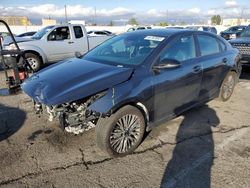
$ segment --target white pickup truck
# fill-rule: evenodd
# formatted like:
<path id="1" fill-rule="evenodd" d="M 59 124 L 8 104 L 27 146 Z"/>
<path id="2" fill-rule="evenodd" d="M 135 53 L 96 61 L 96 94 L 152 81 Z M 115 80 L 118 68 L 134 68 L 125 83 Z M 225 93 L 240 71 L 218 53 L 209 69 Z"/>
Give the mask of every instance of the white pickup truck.
<path id="1" fill-rule="evenodd" d="M 42 64 L 48 63 L 57 62 L 66 58 L 73 57 L 77 54 L 83 55 L 88 51 L 111 37 L 113 36 L 88 37 L 84 26 L 79 24 L 64 24 L 58 25 L 48 26 L 40 30 L 30 39 L 21 38 L 17 38 L 17 41 L 20 48 L 22 50 L 25 52 L 25 56 L 32 67 L 34 71 L 39 70 Z M 12 50 L 16 49 L 14 43 L 5 43 L 5 49 Z M 9 61 L 13 61 L 13 57 L 9 57 Z M 15 57 L 18 61 L 20 57 Z"/>

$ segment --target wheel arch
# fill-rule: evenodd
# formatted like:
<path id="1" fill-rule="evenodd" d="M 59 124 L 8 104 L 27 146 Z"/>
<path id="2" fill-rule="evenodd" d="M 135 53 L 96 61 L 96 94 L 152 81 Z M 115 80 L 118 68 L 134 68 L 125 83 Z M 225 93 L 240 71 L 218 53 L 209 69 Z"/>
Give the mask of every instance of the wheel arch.
<path id="1" fill-rule="evenodd" d="M 24 51 L 24 54 L 29 53 L 31 53 L 37 55 L 40 59 L 42 63 L 42 65 L 45 61 L 44 62 L 44 57 L 38 52 L 34 50 L 28 50 Z M 22 56 L 19 56 L 17 61 L 19 61 L 21 57 Z"/>
<path id="2" fill-rule="evenodd" d="M 236 84 L 239 80 L 240 73 L 238 71 L 236 67 L 237 66 L 235 66 L 231 68 L 226 75 L 226 76 L 230 73 L 232 72 L 236 74 L 237 75 L 238 75 L 236 82 Z M 223 82 L 222 80 L 221 85 Z M 223 80 L 224 80 L 224 79 L 223 78 Z"/>
<path id="3" fill-rule="evenodd" d="M 150 118 L 148 109 L 142 102 L 136 101 L 130 101 L 132 102 L 128 102 L 116 107 L 116 108 L 112 110 L 112 113 L 114 113 L 125 106 L 128 106 L 129 105 L 134 107 L 138 109 L 142 114 L 144 118 L 146 125 L 146 131 L 149 124 Z"/>
<path id="4" fill-rule="evenodd" d="M 233 90 L 237 83 L 239 79 L 239 76 L 237 70 L 233 69 L 232 69 L 228 71 L 222 82 L 221 82 L 219 91 L 218 95 L 218 99 L 224 102 L 230 99 L 231 95 L 233 94 Z M 224 97 L 223 95 L 223 91 L 222 89 L 224 81 L 225 81 L 229 74 L 233 74 L 235 75 L 234 80 L 235 78 L 234 84 L 232 88 L 233 88 L 231 94 L 230 93 L 229 97 Z"/>

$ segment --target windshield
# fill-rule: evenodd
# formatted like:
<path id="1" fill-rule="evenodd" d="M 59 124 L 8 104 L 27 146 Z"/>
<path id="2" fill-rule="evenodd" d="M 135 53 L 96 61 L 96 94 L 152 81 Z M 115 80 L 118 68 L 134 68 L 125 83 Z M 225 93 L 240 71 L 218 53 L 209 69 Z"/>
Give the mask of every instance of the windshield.
<path id="1" fill-rule="evenodd" d="M 39 40 L 40 39 L 49 31 L 55 26 L 51 25 L 53 26 L 48 26 L 40 30 L 31 37 L 33 39 Z"/>
<path id="2" fill-rule="evenodd" d="M 138 65 L 142 63 L 149 55 L 166 37 L 157 36 L 145 35 L 139 32 L 140 33 L 133 34 L 131 33 L 117 36 L 110 39 L 100 45 L 85 55 L 83 58 L 84 59 L 92 61 L 115 65 Z"/>
<path id="3" fill-rule="evenodd" d="M 247 27 L 241 34 L 240 36 L 243 37 L 250 37 L 250 27 Z"/>

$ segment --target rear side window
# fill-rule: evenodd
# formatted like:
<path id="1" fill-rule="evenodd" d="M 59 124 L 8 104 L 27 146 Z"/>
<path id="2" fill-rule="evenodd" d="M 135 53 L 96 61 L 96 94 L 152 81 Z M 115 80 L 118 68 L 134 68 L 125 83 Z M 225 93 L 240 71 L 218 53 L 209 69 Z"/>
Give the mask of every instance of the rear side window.
<path id="1" fill-rule="evenodd" d="M 83 32 L 81 27 L 79 26 L 74 26 L 73 28 L 74 30 L 75 38 L 82 38 L 83 36 Z"/>
<path id="2" fill-rule="evenodd" d="M 218 41 L 220 45 L 222 53 L 224 50 L 225 52 L 227 48 L 225 43 L 220 40 L 218 40 Z"/>
<path id="3" fill-rule="evenodd" d="M 208 55 L 215 54 L 220 52 L 220 47 L 219 43 L 218 43 L 216 38 L 206 35 L 198 35 L 197 38 L 198 36 L 198 41 L 200 49 L 201 55 L 202 56 Z"/>

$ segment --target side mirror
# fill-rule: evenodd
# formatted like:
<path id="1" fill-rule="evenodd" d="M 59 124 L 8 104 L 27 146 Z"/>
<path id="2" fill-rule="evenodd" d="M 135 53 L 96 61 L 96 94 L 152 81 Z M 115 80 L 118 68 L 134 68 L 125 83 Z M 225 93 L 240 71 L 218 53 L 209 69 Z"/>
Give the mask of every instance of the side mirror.
<path id="1" fill-rule="evenodd" d="M 83 56 L 80 52 L 76 51 L 75 54 L 76 59 L 77 58 L 81 58 Z"/>
<path id="2" fill-rule="evenodd" d="M 165 59 L 161 60 L 159 64 L 154 66 L 153 65 L 153 69 L 157 70 L 166 69 L 170 69 L 177 68 L 181 66 L 181 63 L 178 61 L 174 59 Z"/>

